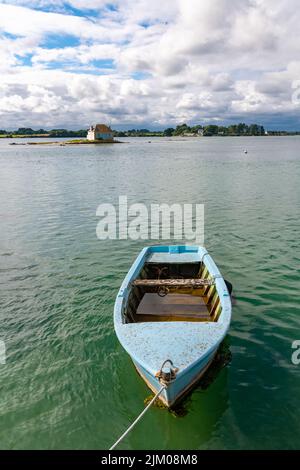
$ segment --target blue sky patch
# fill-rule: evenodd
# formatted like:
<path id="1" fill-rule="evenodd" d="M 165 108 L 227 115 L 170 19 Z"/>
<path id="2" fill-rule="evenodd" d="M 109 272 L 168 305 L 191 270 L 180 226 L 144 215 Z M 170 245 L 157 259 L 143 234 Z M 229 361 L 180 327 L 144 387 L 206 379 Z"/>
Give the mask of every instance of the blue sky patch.
<path id="1" fill-rule="evenodd" d="M 131 74 L 131 77 L 136 80 L 143 80 L 151 77 L 151 74 L 148 72 L 136 71 Z"/>
<path id="2" fill-rule="evenodd" d="M 99 17 L 99 8 L 95 6 L 95 9 L 87 8 L 82 7 L 82 9 L 78 9 L 66 1 L 58 4 L 48 3 L 49 4 L 44 3 L 38 5 L 32 4 L 29 0 L 27 7 L 33 9 L 37 11 L 41 11 L 47 13 L 56 13 L 60 14 L 76 16 L 81 17 L 86 17 L 90 15 Z"/>
<path id="3" fill-rule="evenodd" d="M 33 56 L 34 55 L 29 53 L 23 56 L 16 54 L 16 58 L 17 58 L 20 64 L 20 65 L 25 66 L 32 66 L 32 62 L 31 61 Z"/>
<path id="4" fill-rule="evenodd" d="M 78 37 L 71 35 L 65 34 L 55 35 L 51 34 L 46 36 L 41 43 L 40 46 L 47 49 L 52 49 L 70 47 L 75 47 L 80 45 L 80 40 Z"/>
<path id="5" fill-rule="evenodd" d="M 144 21 L 146 22 L 139 23 L 140 26 L 146 29 L 150 27 L 151 25 L 151 23 L 149 22 Z"/>
<path id="6" fill-rule="evenodd" d="M 101 16 L 101 12 L 100 14 L 99 9 L 97 6 L 95 9 L 86 8 L 82 7 L 84 8 L 81 10 L 71 5 L 66 2 L 64 2 L 64 7 L 67 14 L 70 14 L 74 16 L 85 17 L 94 16 L 92 17 L 97 17 L 97 18 Z"/>
<path id="7" fill-rule="evenodd" d="M 1 35 L 2 38 L 14 40 L 19 38 L 22 36 L 17 36 L 17 35 L 6 32 L 2 32 Z"/>
<path id="8" fill-rule="evenodd" d="M 106 6 L 107 9 L 111 11 L 116 12 L 118 11 L 118 9 L 116 5 L 111 3 L 108 3 Z"/>
<path id="9" fill-rule="evenodd" d="M 98 60 L 94 60 L 89 63 L 91 65 L 94 67 L 102 69 L 106 69 L 106 68 L 110 69 L 114 69 L 115 68 L 114 61 L 111 59 L 96 59 Z"/>
<path id="10" fill-rule="evenodd" d="M 111 73 L 115 71 L 115 67 L 112 60 L 108 59 L 109 60 L 97 60 L 91 61 L 87 64 L 82 64 L 76 61 L 53 61 L 44 64 L 47 69 L 51 70 L 55 70 L 62 69 L 66 71 L 78 74 L 104 75 L 108 73 Z"/>

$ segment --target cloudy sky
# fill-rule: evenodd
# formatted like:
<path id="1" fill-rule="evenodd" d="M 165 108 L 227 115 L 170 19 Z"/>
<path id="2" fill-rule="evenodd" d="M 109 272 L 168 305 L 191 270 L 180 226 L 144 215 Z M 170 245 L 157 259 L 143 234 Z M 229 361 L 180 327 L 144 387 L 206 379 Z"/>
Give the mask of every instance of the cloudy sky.
<path id="1" fill-rule="evenodd" d="M 0 1 L 0 128 L 9 129 L 26 126 L 50 128 L 55 127 L 84 128 L 93 122 L 106 122 L 118 129 L 137 127 L 157 129 L 182 123 L 199 124 L 211 123 L 226 124 L 239 121 L 260 123 L 271 129 L 300 129 L 300 97 L 293 85 L 300 88 L 300 15 L 299 0 L 54 0 L 26 0 Z"/>

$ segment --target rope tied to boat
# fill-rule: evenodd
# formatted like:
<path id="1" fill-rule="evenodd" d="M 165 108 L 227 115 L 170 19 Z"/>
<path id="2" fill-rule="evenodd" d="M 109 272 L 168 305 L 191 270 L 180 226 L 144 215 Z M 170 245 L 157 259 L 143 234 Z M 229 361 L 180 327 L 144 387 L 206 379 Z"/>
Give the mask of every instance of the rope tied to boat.
<path id="1" fill-rule="evenodd" d="M 169 288 L 164 286 L 159 286 L 157 290 L 157 294 L 161 297 L 165 297 L 169 292 Z"/>
<path id="2" fill-rule="evenodd" d="M 173 381 L 176 379 L 176 375 L 179 369 L 174 366 L 173 362 L 169 359 L 168 359 L 163 362 L 163 363 L 160 369 L 154 376 L 158 378 L 159 382 L 167 386 Z M 166 364 L 170 363 L 169 370 L 170 371 L 166 371 L 165 368 Z"/>
<path id="3" fill-rule="evenodd" d="M 157 293 L 160 297 L 164 297 L 165 296 L 169 293 L 169 288 L 167 287 L 162 286 L 157 288 Z M 156 268 L 158 275 L 157 279 L 160 280 L 161 276 L 164 272 L 164 271 L 168 272 L 169 270 L 169 268 L 167 267 L 160 268 L 158 267 Z"/>
<path id="4" fill-rule="evenodd" d="M 131 425 L 128 428 L 117 440 L 108 450 L 114 450 L 115 448 L 129 433 L 141 419 L 148 410 L 161 394 L 169 385 L 173 380 L 175 380 L 178 369 L 174 367 L 173 363 L 169 358 L 163 362 L 159 372 L 154 376 L 158 377 L 159 381 L 162 385 L 158 392 L 155 395 L 144 409 Z M 170 369 L 169 373 L 163 370 L 168 362 L 170 365 Z"/>

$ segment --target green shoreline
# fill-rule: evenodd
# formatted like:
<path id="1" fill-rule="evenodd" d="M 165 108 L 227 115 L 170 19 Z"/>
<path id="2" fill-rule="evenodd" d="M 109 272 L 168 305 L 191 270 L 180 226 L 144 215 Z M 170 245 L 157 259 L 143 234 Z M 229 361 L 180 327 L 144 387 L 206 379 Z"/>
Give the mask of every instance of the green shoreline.
<path id="1" fill-rule="evenodd" d="M 241 136 L 245 137 L 256 136 L 291 136 L 300 135 L 300 131 L 274 130 L 265 129 L 264 126 L 254 123 L 248 124 L 241 122 L 238 124 L 232 124 L 227 126 L 214 124 L 203 125 L 199 124 L 190 126 L 185 123 L 159 130 L 150 130 L 145 128 L 122 130 L 112 130 L 114 138 L 131 137 L 188 137 L 209 137 L 214 136 L 227 137 L 237 137 Z M 16 130 L 8 131 L 4 129 L 0 129 L 0 139 L 18 138 L 22 139 L 26 138 L 30 139 L 39 138 L 43 139 L 62 138 L 67 138 L 71 140 L 77 139 L 81 141 L 85 140 L 87 135 L 87 129 L 74 130 L 62 129 L 58 129 L 46 130 L 42 128 L 33 130 L 31 127 L 20 127 Z"/>
<path id="2" fill-rule="evenodd" d="M 13 142 L 8 145 L 17 145 L 15 146 L 22 145 L 56 145 L 60 146 L 75 145 L 97 145 L 102 144 L 100 145 L 106 144 L 125 143 L 117 140 L 99 140 L 95 141 L 83 140 L 75 140 L 73 141 L 57 141 L 35 142 L 17 143 Z"/>

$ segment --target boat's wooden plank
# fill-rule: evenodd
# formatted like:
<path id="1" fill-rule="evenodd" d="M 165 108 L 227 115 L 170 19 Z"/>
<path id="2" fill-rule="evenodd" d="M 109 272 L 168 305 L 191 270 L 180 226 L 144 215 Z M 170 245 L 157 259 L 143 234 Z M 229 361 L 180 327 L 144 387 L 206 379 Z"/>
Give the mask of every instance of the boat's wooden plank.
<path id="1" fill-rule="evenodd" d="M 158 322 L 190 322 L 194 323 L 205 322 L 213 322 L 213 319 L 209 315 L 205 316 L 199 316 L 191 315 L 179 316 L 168 315 L 170 316 L 165 315 L 161 316 L 145 315 L 140 315 L 135 317 L 135 322 L 138 323 L 151 322 L 149 323 Z"/>
<path id="2" fill-rule="evenodd" d="M 137 308 L 137 315 L 147 315 L 163 317 L 166 316 L 172 316 L 189 317 L 193 316 L 198 317 L 209 317 L 209 312 L 207 306 L 201 297 L 198 297 L 185 294 L 169 294 L 162 298 L 155 293 L 146 293 Z"/>
<path id="3" fill-rule="evenodd" d="M 206 279 L 207 278 L 209 273 L 207 267 L 205 266 L 202 272 L 202 278 Z"/>
<path id="4" fill-rule="evenodd" d="M 211 312 L 213 312 L 217 302 L 219 301 L 219 296 L 216 290 L 215 292 L 212 299 L 210 303 L 210 307 L 209 308 Z"/>
<path id="5" fill-rule="evenodd" d="M 211 313 L 213 316 L 213 320 L 216 321 L 217 321 L 222 311 L 222 307 L 220 302 L 218 299 L 218 301 L 215 307 L 214 306 L 214 311 L 211 312 Z"/>
<path id="6" fill-rule="evenodd" d="M 184 253 L 180 253 L 174 252 L 176 253 L 164 252 L 154 252 L 149 255 L 149 256 L 147 260 L 147 263 L 174 263 L 178 264 L 185 263 L 199 263 L 200 261 L 200 256 L 198 252 Z"/>
<path id="7" fill-rule="evenodd" d="M 207 293 L 205 293 L 205 297 L 208 304 L 210 302 L 213 296 L 216 291 L 216 289 L 214 285 L 212 285 L 209 289 Z"/>
<path id="8" fill-rule="evenodd" d="M 190 279 L 136 279 L 131 283 L 135 286 L 162 287 L 160 286 L 169 287 L 191 287 L 195 288 L 208 285 L 211 286 L 215 282 L 211 279 L 207 279 L 194 278 Z"/>

